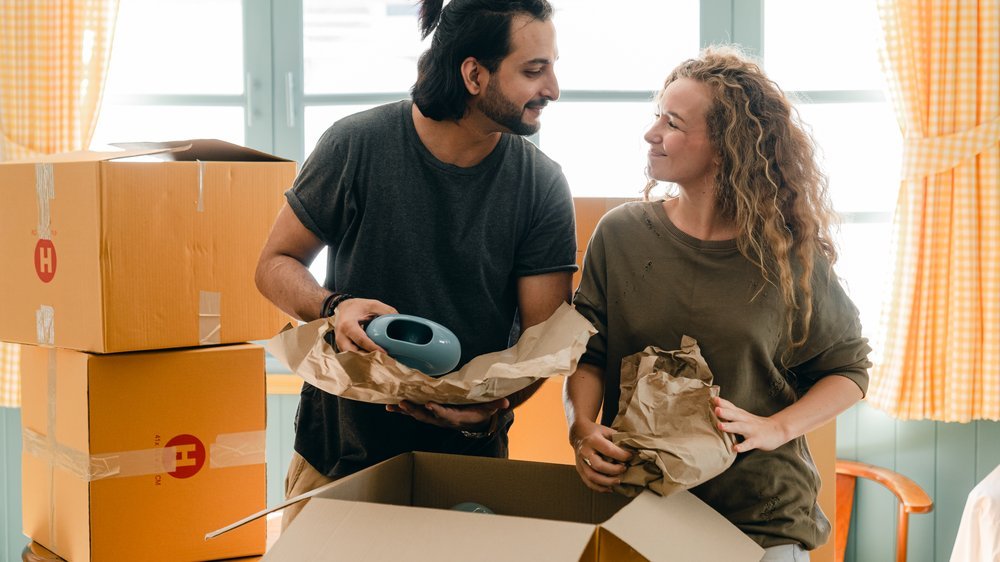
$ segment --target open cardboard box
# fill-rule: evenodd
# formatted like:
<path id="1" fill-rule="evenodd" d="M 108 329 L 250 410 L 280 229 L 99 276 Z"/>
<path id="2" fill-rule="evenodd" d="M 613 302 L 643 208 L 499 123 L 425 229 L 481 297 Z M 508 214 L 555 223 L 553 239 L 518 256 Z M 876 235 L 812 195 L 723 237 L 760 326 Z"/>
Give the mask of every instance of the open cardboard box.
<path id="1" fill-rule="evenodd" d="M 410 559 L 508 561 L 512 560 L 579 561 L 759 561 L 764 551 L 718 513 L 685 490 L 663 498 L 647 491 L 632 500 L 617 495 L 592 492 L 582 484 L 573 466 L 565 465 L 417 452 L 403 454 L 301 496 L 313 498 L 265 556 L 265 560 L 377 560 Z M 498 515 L 452 511 L 452 505 L 472 501 L 487 506 Z M 298 500 L 294 498 L 270 510 L 260 512 L 215 533 L 221 534 Z"/>

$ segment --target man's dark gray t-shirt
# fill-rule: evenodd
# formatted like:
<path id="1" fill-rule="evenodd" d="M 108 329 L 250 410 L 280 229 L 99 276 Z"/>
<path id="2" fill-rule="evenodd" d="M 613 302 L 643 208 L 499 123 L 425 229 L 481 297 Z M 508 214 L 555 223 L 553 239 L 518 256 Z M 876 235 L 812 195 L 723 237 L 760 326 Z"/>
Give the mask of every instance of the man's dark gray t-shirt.
<path id="1" fill-rule="evenodd" d="M 335 123 L 322 137 L 286 197 L 298 220 L 329 247 L 326 288 L 381 301 L 403 313 L 428 318 L 451 329 L 462 344 L 461 366 L 475 356 L 507 348 L 517 306 L 518 277 L 576 269 L 576 244 L 572 199 L 561 169 L 526 139 L 505 133 L 493 151 L 479 164 L 465 169 L 439 161 L 421 143 L 413 124 L 410 101 L 401 101 L 358 113 Z M 296 423 L 295 450 L 320 472 L 334 478 L 349 474 L 403 452 L 417 450 L 505 457 L 509 417 L 494 437 L 487 439 L 466 438 L 459 432 L 422 423 L 402 414 L 385 412 L 385 406 L 341 399 L 304 383 Z"/>

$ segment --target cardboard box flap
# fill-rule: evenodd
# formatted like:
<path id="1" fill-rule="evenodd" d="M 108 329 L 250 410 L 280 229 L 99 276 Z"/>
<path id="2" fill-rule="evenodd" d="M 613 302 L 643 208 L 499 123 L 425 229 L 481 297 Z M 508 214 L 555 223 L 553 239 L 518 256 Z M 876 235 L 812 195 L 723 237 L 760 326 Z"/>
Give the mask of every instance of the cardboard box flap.
<path id="1" fill-rule="evenodd" d="M 151 147 L 137 148 L 119 151 L 92 151 L 86 150 L 34 156 L 26 159 L 0 162 L 0 166 L 6 165 L 32 163 L 70 163 L 95 162 L 157 154 L 171 150 L 166 147 Z"/>
<path id="2" fill-rule="evenodd" d="M 682 491 L 663 497 L 646 490 L 600 526 L 618 537 L 652 562 L 675 560 L 714 562 L 720 560 L 758 562 L 764 554 L 763 549 L 717 512 L 687 491 Z"/>
<path id="3" fill-rule="evenodd" d="M 317 497 L 312 499 L 263 560 L 398 560 L 427 557 L 442 561 L 460 561 L 473 560 L 507 562 L 513 560 L 539 560 L 577 562 L 592 538 L 594 531 L 592 525 L 425 508 L 347 501 Z"/>
<path id="4" fill-rule="evenodd" d="M 216 530 L 205 533 L 205 540 L 209 540 L 262 518 L 271 513 L 281 510 L 288 506 L 303 500 L 311 498 L 322 494 L 340 482 L 334 481 L 308 492 L 302 494 L 293 498 L 288 499 L 274 506 L 266 508 Z"/>
<path id="5" fill-rule="evenodd" d="M 126 149 L 143 150 L 156 150 L 148 153 L 158 160 L 171 161 L 193 161 L 248 162 L 262 161 L 269 162 L 287 162 L 288 160 L 246 147 L 214 139 L 192 139 L 192 140 L 158 142 L 136 142 L 112 143 L 112 145 Z"/>

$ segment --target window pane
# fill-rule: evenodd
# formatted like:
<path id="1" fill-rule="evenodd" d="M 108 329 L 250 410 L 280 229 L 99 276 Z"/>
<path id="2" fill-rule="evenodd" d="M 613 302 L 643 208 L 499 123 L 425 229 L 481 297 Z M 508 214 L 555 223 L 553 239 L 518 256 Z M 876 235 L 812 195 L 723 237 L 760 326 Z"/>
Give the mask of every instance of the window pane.
<path id="1" fill-rule="evenodd" d="M 890 245 L 891 237 L 891 223 L 877 223 L 879 224 L 865 223 L 843 224 L 838 237 L 839 259 L 835 268 L 844 286 L 860 313 L 863 334 L 873 342 L 878 332 L 883 297 L 888 287 L 889 276 L 891 272 Z"/>
<path id="2" fill-rule="evenodd" d="M 120 0 L 105 97 L 126 94 L 239 94 L 243 93 L 242 5 L 240 0 Z"/>
<path id="3" fill-rule="evenodd" d="M 417 7 L 413 1 L 327 0 L 303 0 L 304 89 L 306 94 L 329 93 L 399 92 L 408 91 L 415 81 L 417 58 L 423 49 L 418 28 Z"/>
<path id="4" fill-rule="evenodd" d="M 560 57 L 556 70 L 561 89 L 633 90 L 646 91 L 659 89 L 670 70 L 683 60 L 697 55 L 699 48 L 699 0 L 629 0 L 627 7 L 602 0 L 552 0 Z"/>
<path id="5" fill-rule="evenodd" d="M 202 138 L 214 138 L 237 144 L 244 144 L 244 110 L 240 107 L 159 106 L 124 105 L 118 106 L 106 104 L 91 143 L 92 149 L 98 150 L 105 149 L 107 144 L 115 142 L 184 140 Z"/>
<path id="6" fill-rule="evenodd" d="M 841 104 L 799 104 L 798 109 L 803 120 L 812 127 L 814 136 L 821 152 L 821 162 L 830 180 L 830 192 L 836 209 L 841 212 L 855 212 L 864 211 L 893 212 L 899 187 L 902 147 L 902 139 L 892 108 L 886 103 L 845 103 Z"/>
<path id="7" fill-rule="evenodd" d="M 313 262 L 309 265 L 309 271 L 320 285 L 324 285 L 325 281 L 327 269 L 327 260 L 328 250 L 325 246 L 317 255 Z"/>
<path id="8" fill-rule="evenodd" d="M 648 146 L 643 139 L 646 128 L 652 124 L 654 106 L 651 102 L 608 102 L 602 103 L 580 102 L 558 102 L 548 105 L 542 117 L 543 124 L 540 134 L 540 148 L 562 166 L 574 197 L 639 197 L 646 182 L 644 173 Z"/>
<path id="9" fill-rule="evenodd" d="M 883 82 L 880 70 L 877 48 L 881 31 L 875 0 L 842 0 L 835 2 L 804 2 L 800 0 L 768 0 L 764 3 L 764 58 L 768 74 L 786 91 L 800 90 L 881 89 Z"/>

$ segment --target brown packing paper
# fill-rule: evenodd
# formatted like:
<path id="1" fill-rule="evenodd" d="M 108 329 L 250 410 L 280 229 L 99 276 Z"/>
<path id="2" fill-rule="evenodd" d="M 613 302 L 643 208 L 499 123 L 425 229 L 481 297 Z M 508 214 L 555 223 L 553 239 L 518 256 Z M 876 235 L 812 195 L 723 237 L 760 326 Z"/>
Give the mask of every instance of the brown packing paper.
<path id="1" fill-rule="evenodd" d="M 507 396 L 528 386 L 537 380 L 557 375 L 569 375 L 574 371 L 590 337 L 596 332 L 592 325 L 571 306 L 564 303 L 548 320 L 525 330 L 516 345 L 508 349 L 475 357 L 459 370 L 435 379 L 399 363 L 381 352 L 335 352 L 322 336 L 332 329 L 332 319 L 321 319 L 281 332 L 267 343 L 267 350 L 311 385 L 324 391 L 345 398 L 372 403 L 393 404 L 406 400 L 421 404 L 432 401 L 449 404 L 465 404 L 486 402 Z"/>
<path id="2" fill-rule="evenodd" d="M 678 490 L 691 488 L 716 476 L 729 467 L 735 460 L 733 435 L 720 431 L 710 398 L 718 395 L 718 386 L 712 386 L 713 376 L 694 339 L 683 335 L 680 350 L 666 351 L 650 346 L 642 352 L 624 358 L 622 362 L 620 408 L 611 428 L 617 431 L 611 439 L 614 443 L 635 453 L 615 491 L 632 498 L 646 487 L 661 495 L 668 495 Z"/>

